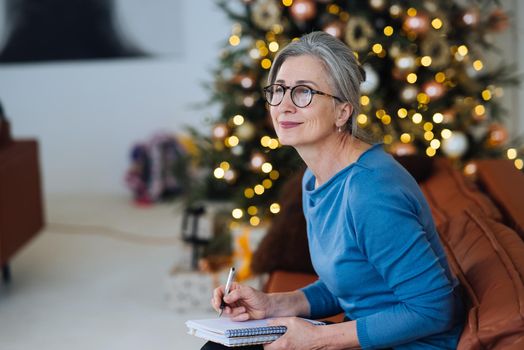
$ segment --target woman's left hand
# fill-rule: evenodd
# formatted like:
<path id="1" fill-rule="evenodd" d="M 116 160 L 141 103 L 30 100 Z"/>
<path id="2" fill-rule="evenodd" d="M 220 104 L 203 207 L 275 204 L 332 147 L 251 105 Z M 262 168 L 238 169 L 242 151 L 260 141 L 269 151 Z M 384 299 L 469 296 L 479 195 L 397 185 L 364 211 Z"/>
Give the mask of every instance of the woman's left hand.
<path id="1" fill-rule="evenodd" d="M 277 318 L 268 320 L 268 324 L 271 326 L 287 326 L 287 332 L 275 341 L 264 346 L 264 350 L 296 350 L 317 349 L 321 348 L 317 344 L 319 340 L 318 333 L 320 326 L 316 326 L 307 321 L 304 320 L 297 317 L 285 317 L 281 318 Z"/>

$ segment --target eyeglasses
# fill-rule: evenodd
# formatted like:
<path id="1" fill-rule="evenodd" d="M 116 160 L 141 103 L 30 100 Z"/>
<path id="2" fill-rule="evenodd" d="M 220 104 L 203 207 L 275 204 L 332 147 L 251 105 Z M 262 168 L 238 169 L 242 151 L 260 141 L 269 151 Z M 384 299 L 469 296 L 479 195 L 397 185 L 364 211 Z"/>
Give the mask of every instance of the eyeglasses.
<path id="1" fill-rule="evenodd" d="M 340 98 L 323 92 L 318 90 L 313 89 L 305 85 L 297 85 L 293 87 L 286 86 L 282 84 L 273 84 L 263 88 L 264 97 L 268 104 L 272 106 L 278 106 L 283 100 L 286 90 L 290 89 L 291 98 L 292 102 L 299 108 L 304 108 L 308 106 L 311 102 L 314 95 L 323 95 L 331 97 L 341 102 L 343 101 Z"/>

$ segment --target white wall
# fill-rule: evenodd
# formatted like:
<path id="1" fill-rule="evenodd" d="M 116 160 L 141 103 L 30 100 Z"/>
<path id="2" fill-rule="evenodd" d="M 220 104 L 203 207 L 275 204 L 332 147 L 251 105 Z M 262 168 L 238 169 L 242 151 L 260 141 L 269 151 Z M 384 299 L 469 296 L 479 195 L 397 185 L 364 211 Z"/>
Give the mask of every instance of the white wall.
<path id="1" fill-rule="evenodd" d="M 213 0 L 180 0 L 175 2 L 180 12 L 172 17 L 180 21 L 179 32 L 173 33 L 172 40 L 180 43 L 183 48 L 181 56 L 162 56 L 161 58 L 15 65 L 0 65 L 0 98 L 12 122 L 13 132 L 16 137 L 35 137 L 40 141 L 44 186 L 46 193 L 86 193 L 91 192 L 126 193 L 123 177 L 129 165 L 128 154 L 133 143 L 148 137 L 154 132 L 160 130 L 180 131 L 185 124 L 202 125 L 203 118 L 212 115 L 213 110 L 201 111 L 192 109 L 191 104 L 206 101 L 208 94 L 199 83 L 213 80 L 210 70 L 216 66 L 220 45 L 229 35 L 231 25 L 225 15 L 215 7 Z M 523 33 L 524 2 L 515 0 L 504 0 L 505 7 L 514 17 L 512 23 L 516 26 L 501 38 L 501 44 L 507 52 L 507 62 L 518 62 L 520 72 L 524 72 L 524 63 L 517 58 L 524 57 Z M 524 133 L 524 113 L 520 113 L 524 99 L 524 86 L 519 89 L 507 90 L 505 99 L 511 115 L 509 123 L 513 134 Z M 172 6 L 172 0 L 155 0 L 167 6 Z"/>
<path id="2" fill-rule="evenodd" d="M 203 119 L 211 115 L 214 110 L 194 110 L 191 106 L 196 103 L 205 102 L 209 96 L 200 83 L 212 81 L 211 69 L 215 67 L 222 42 L 228 38 L 231 26 L 229 20 L 214 4 L 213 0 L 194 1 L 186 0 L 174 2 L 182 13 L 173 14 L 173 21 L 182 20 L 178 25 L 181 31 L 172 33 L 172 40 L 183 46 L 182 55 L 143 59 L 111 60 L 53 63 L 0 65 L 0 98 L 11 121 L 14 137 L 36 137 L 40 143 L 45 193 L 88 193 L 92 192 L 127 193 L 123 178 L 129 164 L 128 154 L 133 143 L 147 138 L 158 130 L 181 131 L 184 124 L 203 125 Z M 168 8 L 172 0 L 162 0 Z"/>

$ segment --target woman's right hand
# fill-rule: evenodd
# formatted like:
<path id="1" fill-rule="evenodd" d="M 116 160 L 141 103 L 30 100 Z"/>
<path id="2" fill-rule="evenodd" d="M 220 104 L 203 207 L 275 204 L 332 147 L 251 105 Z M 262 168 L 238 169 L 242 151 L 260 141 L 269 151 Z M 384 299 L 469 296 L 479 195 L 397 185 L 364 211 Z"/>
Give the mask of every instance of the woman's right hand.
<path id="1" fill-rule="evenodd" d="M 248 286 L 236 283 L 232 283 L 229 294 L 224 297 L 224 302 L 227 304 L 224 309 L 223 313 L 231 318 L 235 321 L 245 321 L 251 319 L 261 319 L 270 317 L 270 297 L 265 293 Z M 221 285 L 214 290 L 211 302 L 214 309 L 219 313 L 222 298 L 224 294 L 225 285 Z"/>

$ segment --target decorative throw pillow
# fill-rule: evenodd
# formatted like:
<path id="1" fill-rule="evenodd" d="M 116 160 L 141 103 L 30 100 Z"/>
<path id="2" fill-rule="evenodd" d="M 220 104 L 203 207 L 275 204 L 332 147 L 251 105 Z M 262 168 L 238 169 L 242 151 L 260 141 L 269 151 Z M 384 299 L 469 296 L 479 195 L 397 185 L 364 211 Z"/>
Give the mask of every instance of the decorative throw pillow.
<path id="1" fill-rule="evenodd" d="M 459 350 L 488 349 L 506 349 L 511 345 L 524 343 L 524 285 L 523 281 L 524 271 L 524 244 L 515 231 L 491 218 L 487 217 L 476 208 L 472 207 L 467 209 L 461 214 L 453 218 L 439 230 L 448 255 L 448 259 L 453 270 L 459 279 L 467 294 L 468 311 L 466 317 L 467 321 L 458 346 Z"/>
<path id="2" fill-rule="evenodd" d="M 302 207 L 302 192 L 301 183 L 303 171 L 296 174 L 284 185 L 280 195 L 281 211 L 273 220 L 266 235 L 264 236 L 253 256 L 251 267 L 254 273 L 265 273 L 280 269 L 282 270 L 299 272 L 314 273 L 310 257 L 307 239 L 306 224 Z"/>

